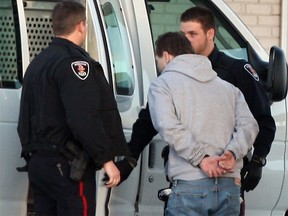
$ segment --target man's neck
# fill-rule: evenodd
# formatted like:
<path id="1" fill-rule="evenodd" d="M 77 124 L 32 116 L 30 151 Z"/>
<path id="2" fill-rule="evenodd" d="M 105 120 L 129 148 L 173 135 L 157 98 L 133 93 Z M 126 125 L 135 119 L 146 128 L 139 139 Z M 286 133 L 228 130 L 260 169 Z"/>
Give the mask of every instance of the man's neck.
<path id="1" fill-rule="evenodd" d="M 214 49 L 215 45 L 214 42 L 209 44 L 208 44 L 205 50 L 202 55 L 206 56 L 207 57 L 211 54 Z"/>

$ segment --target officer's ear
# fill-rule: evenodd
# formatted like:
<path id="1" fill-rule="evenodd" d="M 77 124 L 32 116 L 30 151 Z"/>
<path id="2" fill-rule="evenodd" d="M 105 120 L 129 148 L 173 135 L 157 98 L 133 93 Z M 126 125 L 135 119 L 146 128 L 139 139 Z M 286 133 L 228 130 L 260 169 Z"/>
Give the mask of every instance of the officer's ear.
<path id="1" fill-rule="evenodd" d="M 81 22 L 77 24 L 77 27 L 80 29 L 78 29 L 81 33 L 85 33 L 86 31 L 86 21 L 81 21 Z"/>
<path id="2" fill-rule="evenodd" d="M 209 41 L 210 40 L 214 40 L 215 34 L 215 29 L 214 28 L 210 28 L 207 32 L 206 34 Z"/>

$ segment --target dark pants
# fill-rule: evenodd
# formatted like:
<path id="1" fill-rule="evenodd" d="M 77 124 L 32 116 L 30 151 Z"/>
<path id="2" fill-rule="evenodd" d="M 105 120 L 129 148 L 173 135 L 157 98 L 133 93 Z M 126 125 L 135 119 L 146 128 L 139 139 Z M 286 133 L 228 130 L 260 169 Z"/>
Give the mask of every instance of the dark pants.
<path id="1" fill-rule="evenodd" d="M 55 153 L 46 153 L 40 152 L 33 155 L 29 162 L 28 171 L 29 180 L 33 191 L 35 212 L 37 216 L 50 216 L 54 215 L 61 216 L 95 216 L 96 206 L 96 193 L 95 170 L 93 166 L 88 167 L 85 174 L 80 182 L 73 181 L 69 177 L 69 173 L 70 169 L 69 162 L 63 155 Z"/>
<path id="2" fill-rule="evenodd" d="M 241 198 L 243 199 L 240 205 L 240 212 L 239 216 L 245 216 L 245 202 L 244 195 L 244 191 L 245 190 L 241 189 Z"/>

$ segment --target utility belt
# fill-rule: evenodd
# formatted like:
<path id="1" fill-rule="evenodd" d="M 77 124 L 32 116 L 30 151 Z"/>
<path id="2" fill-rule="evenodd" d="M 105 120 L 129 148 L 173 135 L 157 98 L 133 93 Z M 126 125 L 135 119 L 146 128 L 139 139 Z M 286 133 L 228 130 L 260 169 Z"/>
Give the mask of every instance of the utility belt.
<path id="1" fill-rule="evenodd" d="M 55 154 L 62 154 L 69 160 L 70 168 L 70 173 L 69 177 L 73 180 L 76 181 L 80 181 L 82 178 L 84 174 L 87 167 L 88 163 L 91 159 L 90 158 L 86 152 L 77 141 L 69 140 L 64 144 L 66 145 L 47 144 L 41 143 L 34 143 L 24 146 L 23 146 L 22 150 L 23 154 L 22 155 L 26 161 L 28 163 L 33 154 L 39 152 Z M 20 172 L 27 171 L 27 165 L 23 167 L 19 167 L 16 169 Z M 101 168 L 102 167 L 96 166 L 96 170 Z"/>

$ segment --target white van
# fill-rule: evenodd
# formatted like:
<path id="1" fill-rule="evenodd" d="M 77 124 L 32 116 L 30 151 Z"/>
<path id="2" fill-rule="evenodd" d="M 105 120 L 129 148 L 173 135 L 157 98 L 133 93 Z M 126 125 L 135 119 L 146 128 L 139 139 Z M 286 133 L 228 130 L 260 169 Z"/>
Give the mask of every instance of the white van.
<path id="1" fill-rule="evenodd" d="M 263 170 L 263 175 L 260 183 L 255 190 L 246 194 L 247 216 L 288 216 L 288 209 L 287 148 L 287 107 L 285 98 L 287 91 L 287 70 L 286 61 L 281 49 L 273 47 L 269 56 L 234 13 L 220 0 L 81 0 L 87 6 L 88 32 L 85 48 L 92 56 L 102 64 L 107 79 L 113 86 L 123 123 L 124 131 L 128 141 L 130 138 L 132 125 L 137 118 L 138 112 L 146 103 L 147 91 L 151 82 L 157 75 L 154 56 L 153 44 L 158 35 L 168 31 L 178 31 L 180 13 L 188 8 L 197 5 L 203 5 L 210 8 L 216 16 L 218 29 L 216 43 L 219 49 L 235 57 L 247 59 L 258 72 L 271 101 L 271 108 L 277 127 L 276 136 L 266 165 Z M 29 192 L 29 184 L 26 172 L 17 172 L 16 167 L 21 167 L 26 163 L 20 157 L 21 148 L 16 129 L 18 117 L 22 78 L 29 63 L 43 48 L 47 47 L 52 38 L 51 19 L 51 10 L 59 0 L 0 0 L 0 7 L 0 215 L 15 216 L 33 215 L 33 198 Z M 156 137 L 144 151 L 139 160 L 138 165 L 127 180 L 118 187 L 111 190 L 106 189 L 101 182 L 103 172 L 98 172 L 97 177 L 97 216 L 162 216 L 164 203 L 157 198 L 157 191 L 169 185 L 165 177 L 161 152 L 164 144 L 160 137 Z"/>

